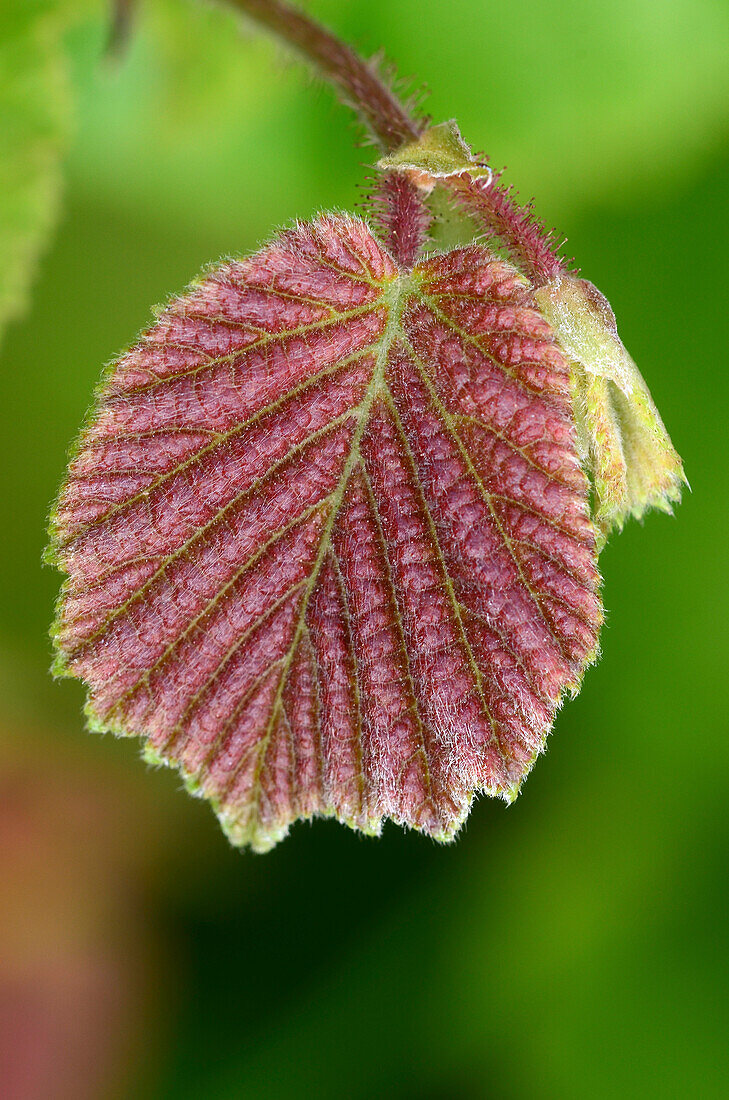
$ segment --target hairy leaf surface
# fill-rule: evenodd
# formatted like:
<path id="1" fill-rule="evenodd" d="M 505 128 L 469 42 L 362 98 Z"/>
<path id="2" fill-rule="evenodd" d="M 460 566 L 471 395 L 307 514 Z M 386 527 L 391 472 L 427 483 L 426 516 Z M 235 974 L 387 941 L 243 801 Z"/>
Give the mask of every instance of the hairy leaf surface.
<path id="1" fill-rule="evenodd" d="M 288 232 L 252 258 L 218 265 L 159 313 L 157 323 L 112 367 L 78 447 L 53 520 L 54 556 L 67 573 L 56 630 L 60 669 L 88 682 L 90 718 L 97 727 L 145 737 L 150 757 L 179 766 L 190 787 L 210 799 L 232 841 L 265 851 L 300 817 L 331 815 L 365 832 L 377 832 L 386 817 L 446 840 L 454 834 L 479 790 L 511 800 L 544 741 L 564 689 L 575 689 L 595 652 L 601 616 L 588 488 L 576 451 L 568 364 L 534 305 L 528 282 L 477 245 L 431 257 L 404 273 L 360 219 L 326 216 Z"/>

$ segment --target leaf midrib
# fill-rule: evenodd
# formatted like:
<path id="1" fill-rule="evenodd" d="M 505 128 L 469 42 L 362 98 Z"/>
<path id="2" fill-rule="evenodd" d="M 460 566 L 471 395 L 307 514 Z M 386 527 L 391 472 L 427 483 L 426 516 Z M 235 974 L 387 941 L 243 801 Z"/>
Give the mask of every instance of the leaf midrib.
<path id="1" fill-rule="evenodd" d="M 381 390 L 388 389 L 385 376 L 390 349 L 401 331 L 400 320 L 406 303 L 415 291 L 413 274 L 402 273 L 391 279 L 374 305 L 388 308 L 388 321 L 377 345 L 370 345 L 370 350 L 377 346 L 377 355 L 372 377 L 358 411 L 358 421 L 347 458 L 335 490 L 330 496 L 331 510 L 322 534 L 319 548 L 302 601 L 293 637 L 287 651 L 265 732 L 258 745 L 258 755 L 249 802 L 250 809 L 256 813 L 260 804 L 261 778 L 267 752 L 281 705 L 290 670 L 302 635 L 306 627 L 306 616 L 309 603 L 331 545 L 331 537 L 351 474 L 361 458 L 360 447 L 374 401 Z M 231 775 L 221 799 L 222 803 L 237 776 L 237 768 Z M 253 837 L 255 822 L 252 818 L 247 824 L 247 830 Z"/>

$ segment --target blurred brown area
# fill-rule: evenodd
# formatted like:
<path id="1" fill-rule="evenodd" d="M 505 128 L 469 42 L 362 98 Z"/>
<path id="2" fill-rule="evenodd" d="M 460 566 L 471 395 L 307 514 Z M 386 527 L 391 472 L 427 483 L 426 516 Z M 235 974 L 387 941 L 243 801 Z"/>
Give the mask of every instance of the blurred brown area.
<path id="1" fill-rule="evenodd" d="M 144 1045 L 159 1028 L 160 1010 L 164 1001 L 164 955 L 154 930 L 144 918 L 145 885 L 163 848 L 164 825 L 138 795 L 135 786 L 112 769 L 70 755 L 67 761 L 52 732 L 23 728 L 3 718 L 0 782 L 0 1076 L 3 1096 L 25 1100 L 83 1100 L 88 1097 L 127 1095 L 130 1071 L 144 1059 Z"/>

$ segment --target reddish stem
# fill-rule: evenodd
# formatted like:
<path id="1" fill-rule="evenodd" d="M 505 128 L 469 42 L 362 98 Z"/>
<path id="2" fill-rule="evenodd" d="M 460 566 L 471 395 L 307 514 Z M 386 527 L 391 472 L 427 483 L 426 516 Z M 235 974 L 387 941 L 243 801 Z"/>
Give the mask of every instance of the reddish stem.
<path id="1" fill-rule="evenodd" d="M 265 26 L 314 65 L 317 74 L 331 82 L 343 98 L 359 115 L 382 149 L 389 151 L 418 138 L 425 127 L 425 121 L 413 118 L 378 75 L 374 66 L 365 62 L 327 30 L 282 0 L 226 0 L 231 4 Z M 371 201 L 371 211 L 393 256 L 404 267 L 412 267 L 417 258 L 429 224 L 428 210 L 416 189 L 408 180 L 387 172 L 379 182 Z"/>
<path id="2" fill-rule="evenodd" d="M 428 231 L 431 219 L 430 214 L 415 185 L 405 175 L 395 172 L 385 172 L 378 180 L 368 203 L 370 211 L 380 227 L 383 240 L 392 254 L 403 267 L 411 269 L 417 261 Z"/>
<path id="3" fill-rule="evenodd" d="M 369 65 L 331 33 L 288 4 L 277 0 L 225 0 L 229 4 L 250 16 L 273 32 L 313 64 L 318 74 L 335 85 L 348 103 L 360 116 L 385 150 L 393 150 L 405 142 L 417 140 L 425 124 L 411 117 L 405 108 Z"/>
<path id="4" fill-rule="evenodd" d="M 332 83 L 344 99 L 360 116 L 383 148 L 388 151 L 419 138 L 425 127 L 425 121 L 414 118 L 378 75 L 374 66 L 366 63 L 330 32 L 282 0 L 224 0 L 228 4 L 250 16 L 292 47 L 314 66 L 318 74 Z M 497 180 L 475 179 L 465 176 L 445 181 L 454 198 L 479 220 L 489 234 L 503 242 L 517 265 L 537 284 L 545 283 L 565 271 L 566 265 L 558 255 L 553 237 L 533 217 L 530 207 L 521 207 Z M 401 265 L 411 266 L 417 257 L 429 220 L 427 209 L 413 184 L 400 184 L 388 172 L 378 187 L 373 198 L 374 215 L 388 244 Z"/>
<path id="5" fill-rule="evenodd" d="M 515 202 L 508 189 L 498 183 L 498 176 L 476 179 L 464 174 L 445 181 L 456 201 L 478 220 L 489 235 L 503 242 L 516 265 L 538 286 L 566 272 L 566 264 L 557 253 L 552 234 L 534 217 L 530 206 L 522 207 Z"/>

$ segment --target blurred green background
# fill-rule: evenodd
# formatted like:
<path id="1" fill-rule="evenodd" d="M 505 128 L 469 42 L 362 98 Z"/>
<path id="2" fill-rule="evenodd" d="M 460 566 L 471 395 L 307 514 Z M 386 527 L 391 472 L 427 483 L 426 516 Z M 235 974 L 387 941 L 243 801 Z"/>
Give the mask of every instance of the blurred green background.
<path id="1" fill-rule="evenodd" d="M 6 143 L 26 127 L 51 128 L 53 150 L 65 143 L 62 186 L 55 181 L 55 154 L 37 158 L 39 222 L 61 210 L 23 316 L 9 326 L 2 345 L 3 530 L 0 609 L 0 1078 L 12 1100 L 82 1100 L 87 1097 L 444 1100 L 726 1096 L 729 1078 L 727 910 L 729 768 L 726 448 L 729 209 L 729 8 L 724 0 L 523 0 L 311 0 L 310 10 L 368 53 L 384 47 L 403 73 L 428 81 L 435 120 L 457 116 L 464 132 L 566 235 L 584 273 L 606 293 L 686 465 L 692 487 L 673 519 L 655 514 L 613 539 L 602 557 L 608 613 L 601 661 L 559 718 L 548 748 L 513 808 L 481 800 L 456 845 L 443 848 L 389 826 L 380 842 L 360 838 L 328 821 L 299 827 L 265 858 L 229 849 L 209 808 L 181 793 L 175 774 L 145 769 L 135 744 L 84 733 L 79 684 L 50 681 L 48 628 L 59 578 L 40 565 L 45 516 L 101 367 L 147 325 L 151 305 L 184 286 L 203 264 L 225 253 L 249 251 L 276 227 L 323 208 L 353 207 L 370 150 L 355 147 L 345 111 L 264 41 L 216 7 L 179 0 L 142 1 L 128 52 L 115 64 L 103 59 L 108 22 L 102 0 L 27 1 L 51 12 L 33 50 L 47 51 L 54 71 L 26 84 L 19 100 L 2 96 L 14 64 L 0 64 L 0 99 Z M 0 6 L 0 54 L 16 32 L 20 0 Z M 0 187 L 0 231 L 14 192 Z"/>

